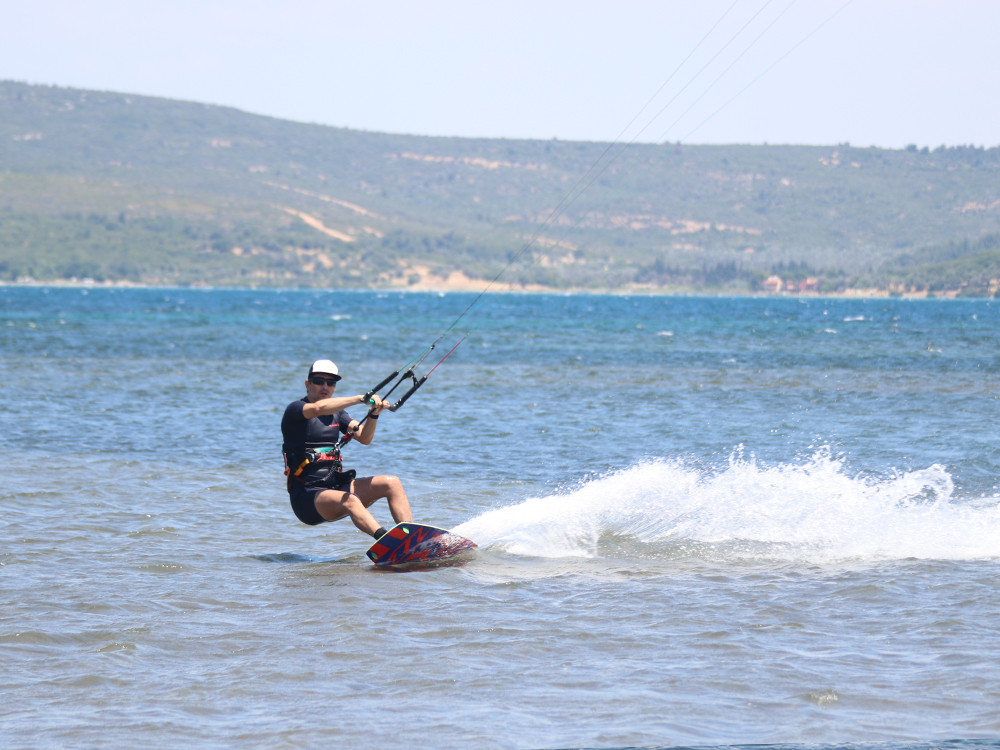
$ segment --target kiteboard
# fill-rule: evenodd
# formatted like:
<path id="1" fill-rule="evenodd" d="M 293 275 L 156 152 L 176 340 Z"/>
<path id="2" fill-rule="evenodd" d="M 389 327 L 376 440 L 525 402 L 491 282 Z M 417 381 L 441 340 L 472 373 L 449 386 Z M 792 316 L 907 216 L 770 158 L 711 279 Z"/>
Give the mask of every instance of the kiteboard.
<path id="1" fill-rule="evenodd" d="M 468 539 L 445 529 L 412 522 L 405 522 L 396 525 L 371 545 L 366 554 L 377 568 L 412 567 L 429 567 L 460 564 L 468 559 L 470 552 L 478 546 Z"/>

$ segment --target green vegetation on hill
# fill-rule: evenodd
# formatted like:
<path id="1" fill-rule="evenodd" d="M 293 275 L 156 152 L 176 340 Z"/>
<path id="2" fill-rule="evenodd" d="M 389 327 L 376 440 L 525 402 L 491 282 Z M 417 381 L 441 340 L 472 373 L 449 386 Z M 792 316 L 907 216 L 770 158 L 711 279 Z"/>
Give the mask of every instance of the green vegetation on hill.
<path id="1" fill-rule="evenodd" d="M 802 289 L 830 292 L 856 288 L 996 295 L 1000 269 L 1000 150 L 969 147 L 892 150 L 850 147 L 641 145 L 444 138 L 380 134 L 288 122 L 215 106 L 109 93 L 0 82 L 0 280 L 85 278 L 143 283 L 347 287 L 432 287 L 463 279 L 490 280 L 516 258 L 500 281 L 557 288 L 746 291 Z"/>

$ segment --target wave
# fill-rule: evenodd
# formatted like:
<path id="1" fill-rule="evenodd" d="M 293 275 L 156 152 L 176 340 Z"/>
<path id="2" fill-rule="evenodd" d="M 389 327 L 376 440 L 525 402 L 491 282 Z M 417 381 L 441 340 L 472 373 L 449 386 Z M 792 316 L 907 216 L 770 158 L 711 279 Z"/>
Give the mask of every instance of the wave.
<path id="1" fill-rule="evenodd" d="M 718 560 L 764 560 L 817 563 L 914 559 L 969 560 L 1000 558 L 1000 498 L 955 499 L 953 479 L 941 465 L 883 476 L 850 475 L 842 461 L 823 448 L 801 462 L 767 466 L 736 451 L 723 468 L 706 469 L 678 459 L 653 459 L 585 482 L 575 489 L 486 512 L 454 529 L 482 546 L 513 554 L 548 558 L 626 556 L 657 558 L 697 557 Z"/>

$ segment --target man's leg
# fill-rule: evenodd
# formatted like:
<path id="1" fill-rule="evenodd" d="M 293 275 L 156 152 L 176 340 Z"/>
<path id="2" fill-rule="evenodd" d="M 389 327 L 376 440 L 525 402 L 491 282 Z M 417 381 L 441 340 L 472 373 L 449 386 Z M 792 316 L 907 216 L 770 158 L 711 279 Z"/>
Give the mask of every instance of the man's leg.
<path id="1" fill-rule="evenodd" d="M 318 513 L 327 521 L 336 521 L 348 516 L 358 529 L 372 536 L 381 526 L 371 513 L 367 509 L 379 499 L 386 498 L 393 518 L 396 523 L 412 521 L 412 514 L 405 491 L 399 478 L 388 474 L 371 477 L 366 477 L 352 481 L 350 492 L 339 490 L 325 490 L 317 495 L 315 505 Z"/>
<path id="2" fill-rule="evenodd" d="M 352 492 L 360 498 L 365 508 L 369 507 L 380 498 L 386 498 L 393 519 L 397 523 L 412 521 L 413 517 L 406 493 L 398 477 L 390 475 L 380 475 L 353 480 L 351 487 Z"/>
<path id="3" fill-rule="evenodd" d="M 377 498 L 367 502 L 354 493 L 340 490 L 327 489 L 316 496 L 315 505 L 317 511 L 326 521 L 336 521 L 349 516 L 356 527 L 360 530 L 372 536 L 381 526 L 374 517 L 367 509 Z"/>

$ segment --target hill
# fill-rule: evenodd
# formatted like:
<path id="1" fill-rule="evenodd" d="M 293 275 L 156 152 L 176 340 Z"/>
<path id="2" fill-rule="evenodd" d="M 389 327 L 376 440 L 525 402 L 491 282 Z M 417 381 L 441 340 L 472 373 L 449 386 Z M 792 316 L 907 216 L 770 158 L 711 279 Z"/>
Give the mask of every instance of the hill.
<path id="1" fill-rule="evenodd" d="M 480 289 L 501 271 L 504 284 L 553 288 L 706 291 L 814 290 L 832 292 L 861 287 L 885 290 L 995 295 L 1000 277 L 1000 150 L 969 147 L 892 150 L 838 146 L 715 146 L 444 138 L 383 134 L 289 122 L 216 106 L 113 93 L 0 82 L 0 280 L 92 278 L 96 281 L 177 284 Z"/>

